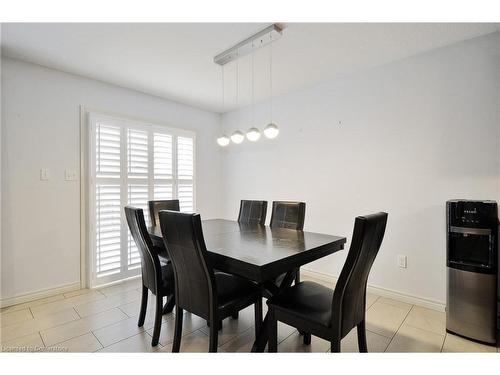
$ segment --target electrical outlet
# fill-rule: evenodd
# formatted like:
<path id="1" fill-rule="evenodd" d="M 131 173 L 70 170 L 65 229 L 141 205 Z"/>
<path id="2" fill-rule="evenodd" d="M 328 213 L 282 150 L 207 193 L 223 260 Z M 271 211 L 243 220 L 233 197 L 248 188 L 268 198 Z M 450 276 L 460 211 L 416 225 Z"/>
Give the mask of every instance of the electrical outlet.
<path id="1" fill-rule="evenodd" d="M 48 181 L 50 176 L 49 174 L 49 170 L 47 168 L 43 168 L 41 169 L 40 170 L 40 180 L 43 181 Z"/>
<path id="2" fill-rule="evenodd" d="M 407 256 L 405 255 L 398 255 L 398 267 L 406 269 L 407 267 Z"/>
<path id="3" fill-rule="evenodd" d="M 74 169 L 66 169 L 65 172 L 65 180 L 68 181 L 76 181 L 78 177 L 77 175 L 77 171 Z"/>

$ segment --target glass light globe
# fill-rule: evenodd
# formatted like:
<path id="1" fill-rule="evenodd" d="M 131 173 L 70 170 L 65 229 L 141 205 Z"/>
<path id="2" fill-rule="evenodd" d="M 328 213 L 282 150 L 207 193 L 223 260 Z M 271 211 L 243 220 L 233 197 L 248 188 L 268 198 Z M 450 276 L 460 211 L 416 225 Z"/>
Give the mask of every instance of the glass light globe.
<path id="1" fill-rule="evenodd" d="M 264 134 L 267 138 L 272 139 L 276 137 L 279 133 L 279 130 L 276 124 L 272 123 L 271 123 L 267 125 L 264 130 Z"/>
<path id="2" fill-rule="evenodd" d="M 228 145 L 230 142 L 230 140 L 228 136 L 224 135 L 220 136 L 222 137 L 217 138 L 217 142 L 220 146 L 224 147 Z"/>
<path id="3" fill-rule="evenodd" d="M 261 135 L 260 130 L 254 127 L 252 127 L 247 131 L 246 136 L 249 141 L 254 142 L 260 139 Z"/>
<path id="4" fill-rule="evenodd" d="M 242 132 L 240 131 L 236 131 L 231 135 L 231 139 L 234 143 L 239 144 L 244 141 L 244 136 Z"/>

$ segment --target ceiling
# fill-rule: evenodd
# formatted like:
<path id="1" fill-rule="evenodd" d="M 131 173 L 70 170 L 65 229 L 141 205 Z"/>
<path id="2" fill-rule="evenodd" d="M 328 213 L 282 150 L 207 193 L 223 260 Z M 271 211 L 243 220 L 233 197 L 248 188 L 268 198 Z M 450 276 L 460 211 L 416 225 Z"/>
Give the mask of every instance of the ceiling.
<path id="1" fill-rule="evenodd" d="M 2 28 L 2 51 L 5 55 L 125 87 L 216 112 L 223 112 L 247 105 L 252 101 L 251 55 L 241 58 L 239 64 L 232 63 L 225 66 L 224 73 L 225 80 L 224 103 L 222 97 L 222 69 L 212 61 L 215 55 L 263 28 L 269 24 L 243 23 L 234 24 L 228 23 L 103 23 L 99 24 L 3 23 Z M 401 23 L 321 23 L 317 24 L 291 23 L 284 25 L 283 36 L 273 44 L 273 95 L 279 95 L 346 74 L 376 66 L 436 48 L 500 30 L 500 24 L 434 23 L 421 24 Z M 269 67 L 270 49 L 265 47 L 254 54 L 254 101 L 266 100 L 270 93 Z M 239 74 L 238 91 L 236 83 L 237 70 Z"/>

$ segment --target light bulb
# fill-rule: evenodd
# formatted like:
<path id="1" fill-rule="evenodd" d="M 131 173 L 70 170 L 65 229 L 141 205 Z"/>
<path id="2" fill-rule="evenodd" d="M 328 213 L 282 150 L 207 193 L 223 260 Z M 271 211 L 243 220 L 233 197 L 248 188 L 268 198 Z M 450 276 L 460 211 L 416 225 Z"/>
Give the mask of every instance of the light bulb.
<path id="1" fill-rule="evenodd" d="M 249 141 L 254 142 L 258 140 L 261 136 L 260 130 L 254 127 L 252 127 L 247 131 L 246 136 Z"/>
<path id="2" fill-rule="evenodd" d="M 234 143 L 239 144 L 243 142 L 244 138 L 244 136 L 242 132 L 240 131 L 236 131 L 231 135 L 231 139 Z"/>
<path id="3" fill-rule="evenodd" d="M 279 130 L 276 124 L 272 123 L 271 123 L 267 125 L 264 130 L 264 134 L 267 138 L 272 139 L 276 137 L 279 133 Z"/>
<path id="4" fill-rule="evenodd" d="M 222 137 L 217 138 L 217 142 L 220 146 L 224 147 L 227 146 L 230 142 L 230 140 L 228 136 L 224 134 L 224 135 L 220 136 Z"/>

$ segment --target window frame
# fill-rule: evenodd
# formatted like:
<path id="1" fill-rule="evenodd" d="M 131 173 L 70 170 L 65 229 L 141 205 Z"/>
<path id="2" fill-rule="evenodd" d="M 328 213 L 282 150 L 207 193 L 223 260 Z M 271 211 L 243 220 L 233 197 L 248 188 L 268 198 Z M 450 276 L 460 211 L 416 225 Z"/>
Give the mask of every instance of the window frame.
<path id="1" fill-rule="evenodd" d="M 86 186 L 88 194 L 87 207 L 88 213 L 86 234 L 88 239 L 87 254 L 87 282 L 90 288 L 124 280 L 128 278 L 140 276 L 140 267 L 128 270 L 128 245 L 126 251 L 123 251 L 124 238 L 129 236 L 129 232 L 123 209 L 124 203 L 128 205 L 129 184 L 135 180 L 127 177 L 128 165 L 127 140 L 128 129 L 140 130 L 148 132 L 148 179 L 137 179 L 137 181 L 143 182 L 147 180 L 148 192 L 148 200 L 154 199 L 155 182 L 172 183 L 172 199 L 177 199 L 179 182 L 177 171 L 178 167 L 178 154 L 177 145 L 179 136 L 193 139 L 193 175 L 192 180 L 184 179 L 186 181 L 192 181 L 193 197 L 193 211 L 196 212 L 196 185 L 197 175 L 196 166 L 197 144 L 195 131 L 187 130 L 135 119 L 92 111 L 87 113 L 87 142 L 88 182 Z M 97 256 L 96 231 L 96 205 L 97 201 L 96 188 L 98 181 L 102 183 L 108 181 L 115 184 L 119 180 L 120 192 L 121 247 L 120 245 L 121 267 L 119 272 L 115 274 L 97 277 L 97 271 L 96 260 Z M 107 125 L 120 128 L 120 178 L 96 177 L 96 127 L 99 122 L 103 122 Z M 166 134 L 172 136 L 172 179 L 161 178 L 155 179 L 154 162 L 154 133 Z"/>

